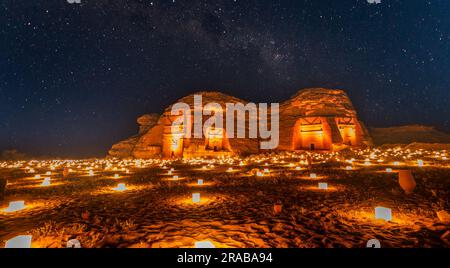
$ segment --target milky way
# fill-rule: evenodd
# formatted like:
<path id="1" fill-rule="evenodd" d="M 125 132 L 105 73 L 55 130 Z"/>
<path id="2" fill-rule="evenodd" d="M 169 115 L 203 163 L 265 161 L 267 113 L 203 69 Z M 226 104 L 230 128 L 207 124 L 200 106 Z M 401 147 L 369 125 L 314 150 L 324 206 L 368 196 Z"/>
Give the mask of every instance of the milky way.
<path id="1" fill-rule="evenodd" d="M 416 123 L 431 125 L 449 131 L 450 39 L 450 3 L 446 1 L 382 1 L 378 4 L 365 1 L 258 1 L 254 0 L 208 1 L 167 1 L 81 0 L 81 4 L 70 4 L 64 0 L 38 1 L 15 1 L 7 0 L 0 3 L 0 121 L 0 149 L 13 148 L 35 155 L 84 156 L 103 155 L 111 144 L 136 132 L 135 118 L 143 113 L 161 112 L 167 105 L 186 95 L 199 90 L 218 90 L 248 100 L 259 102 L 274 102 L 286 99 L 302 88 L 309 87 L 341 88 L 347 91 L 364 121 L 370 126 L 390 126 Z"/>

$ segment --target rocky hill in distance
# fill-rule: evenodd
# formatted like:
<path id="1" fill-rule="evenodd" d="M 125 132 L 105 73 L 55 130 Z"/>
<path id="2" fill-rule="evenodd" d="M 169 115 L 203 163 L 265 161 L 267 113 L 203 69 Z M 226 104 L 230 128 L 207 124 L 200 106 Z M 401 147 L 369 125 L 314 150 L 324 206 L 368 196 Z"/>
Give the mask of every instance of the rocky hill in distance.
<path id="1" fill-rule="evenodd" d="M 431 126 L 415 125 L 407 125 L 403 126 L 398 126 L 383 128 L 370 128 L 369 131 L 375 146 L 400 145 L 407 145 L 410 147 L 418 148 L 441 149 L 450 148 L 450 134 L 442 132 Z"/>

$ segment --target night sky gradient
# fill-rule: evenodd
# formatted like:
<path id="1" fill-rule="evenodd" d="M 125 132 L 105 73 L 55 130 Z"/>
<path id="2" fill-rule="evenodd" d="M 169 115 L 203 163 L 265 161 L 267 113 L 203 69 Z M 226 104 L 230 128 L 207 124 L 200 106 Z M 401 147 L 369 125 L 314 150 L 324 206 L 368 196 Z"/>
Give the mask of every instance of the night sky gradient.
<path id="1" fill-rule="evenodd" d="M 300 89 L 310 87 L 338 88 L 346 90 L 365 124 L 372 127 L 412 124 L 432 125 L 444 131 L 450 131 L 450 0 L 381 1 L 381 4 L 369 4 L 366 0 L 354 1 L 299 1 L 231 0 L 227 1 L 167 0 L 156 1 L 142 0 L 81 0 L 81 4 L 70 4 L 65 0 L 2 0 L 0 4 L 0 151 L 11 147 L 32 155 L 71 157 L 104 156 L 112 144 L 137 132 L 136 117 L 146 113 L 161 113 L 164 108 L 178 99 L 199 90 L 218 90 L 253 102 L 278 102 L 286 100 Z"/>

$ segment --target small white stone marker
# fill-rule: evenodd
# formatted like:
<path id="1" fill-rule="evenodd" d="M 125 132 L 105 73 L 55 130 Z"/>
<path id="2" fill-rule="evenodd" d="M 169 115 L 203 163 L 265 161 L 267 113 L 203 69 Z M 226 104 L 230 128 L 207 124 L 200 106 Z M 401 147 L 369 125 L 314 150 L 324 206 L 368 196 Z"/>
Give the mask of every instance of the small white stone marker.
<path id="1" fill-rule="evenodd" d="M 386 168 L 386 172 L 390 173 L 391 171 L 392 173 L 392 168 Z"/>
<path id="2" fill-rule="evenodd" d="M 75 239 L 72 239 L 68 241 L 66 245 L 67 248 L 81 248 L 81 242 L 80 244 L 79 240 Z"/>
<path id="3" fill-rule="evenodd" d="M 195 203 L 199 203 L 200 201 L 200 193 L 193 193 L 192 196 L 192 202 Z"/>
<path id="4" fill-rule="evenodd" d="M 22 210 L 25 208 L 25 204 L 24 201 L 11 201 L 9 204 L 8 208 L 7 208 L 3 211 L 8 212 L 14 212 Z"/>
<path id="5" fill-rule="evenodd" d="M 318 186 L 319 189 L 326 190 L 328 189 L 328 184 L 326 183 L 319 183 Z"/>
<path id="6" fill-rule="evenodd" d="M 117 187 L 115 188 L 114 189 L 114 190 L 119 191 L 125 191 L 127 189 L 124 183 L 119 183 Z"/>
<path id="7" fill-rule="evenodd" d="M 382 207 L 376 207 L 375 210 L 375 219 L 382 219 L 387 221 L 391 221 L 392 219 L 392 212 L 390 208 Z"/>
<path id="8" fill-rule="evenodd" d="M 375 239 L 371 239 L 366 243 L 366 247 L 369 248 L 381 248 L 381 244 L 379 240 Z"/>
<path id="9" fill-rule="evenodd" d="M 203 185 L 203 179 L 198 179 L 197 185 L 198 184 L 199 185 Z"/>
<path id="10" fill-rule="evenodd" d="M 211 242 L 207 240 L 205 241 L 199 241 L 195 242 L 195 248 L 215 248 L 214 244 Z"/>
<path id="11" fill-rule="evenodd" d="M 310 178 L 314 179 L 317 178 L 317 174 L 315 173 L 311 173 L 310 176 Z"/>
<path id="12" fill-rule="evenodd" d="M 5 245 L 5 248 L 31 248 L 32 235 L 21 235 L 19 236 L 17 236 L 7 241 Z"/>
<path id="13" fill-rule="evenodd" d="M 51 182 L 49 177 L 45 177 L 47 178 L 44 178 L 44 180 L 41 185 L 42 186 L 48 186 L 52 183 Z"/>

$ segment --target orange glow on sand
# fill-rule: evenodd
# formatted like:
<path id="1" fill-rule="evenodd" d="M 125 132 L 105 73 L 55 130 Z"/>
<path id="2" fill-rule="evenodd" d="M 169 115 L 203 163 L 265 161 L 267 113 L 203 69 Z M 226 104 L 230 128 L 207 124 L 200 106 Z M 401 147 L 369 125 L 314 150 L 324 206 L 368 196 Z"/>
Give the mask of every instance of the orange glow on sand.
<path id="1" fill-rule="evenodd" d="M 3 210 L 10 201 L 25 200 L 26 209 L 8 213 L 0 210 L 0 221 L 5 222 L 6 233 L 0 235 L 2 242 L 16 235 L 33 234 L 33 247 L 66 247 L 60 233 L 79 238 L 84 247 L 102 247 L 102 229 L 115 230 L 111 232 L 112 237 L 123 235 L 133 237 L 138 233 L 145 233 L 145 239 L 124 242 L 120 239 L 110 239 L 111 247 L 194 247 L 197 241 L 211 241 L 215 247 L 321 247 L 333 245 L 344 247 L 358 247 L 363 244 L 360 234 L 365 231 L 396 246 L 417 246 L 417 240 L 433 245 L 445 245 L 441 237 L 449 217 L 447 209 L 435 206 L 446 200 L 446 192 L 433 189 L 434 185 L 445 189 L 449 168 L 448 152 L 428 150 L 375 149 L 353 149 L 342 152 L 320 152 L 302 151 L 242 156 L 226 156 L 214 158 L 173 159 L 114 159 L 14 161 L 0 162 L 0 167 L 8 179 L 4 199 L 0 204 Z M 413 173 L 417 185 L 408 196 L 398 182 L 396 160 Z M 393 221 L 375 220 L 375 207 L 391 208 Z M 307 227 L 312 240 L 294 234 L 289 230 L 296 230 Z M 200 193 L 200 203 L 193 202 L 192 193 Z M 47 176 L 52 183 L 48 186 L 40 186 Z M 125 191 L 116 191 L 119 182 L 125 185 Z M 34 216 L 43 214 L 49 219 L 42 221 Z M 417 160 L 423 160 L 427 167 L 420 168 Z M 366 161 L 371 161 L 371 167 L 363 167 Z M 328 183 L 326 187 L 319 188 L 319 183 Z M 72 169 L 66 177 L 62 171 Z M 340 231 L 346 225 L 351 231 Z M 354 167 L 351 171 L 346 170 L 346 166 Z M 315 173 L 317 178 L 311 178 L 310 173 Z M 45 175 L 50 169 L 51 175 Z M 200 186 L 198 180 L 204 180 Z M 278 203 L 281 209 L 275 209 Z M 433 200 L 427 199 L 432 194 Z"/>

